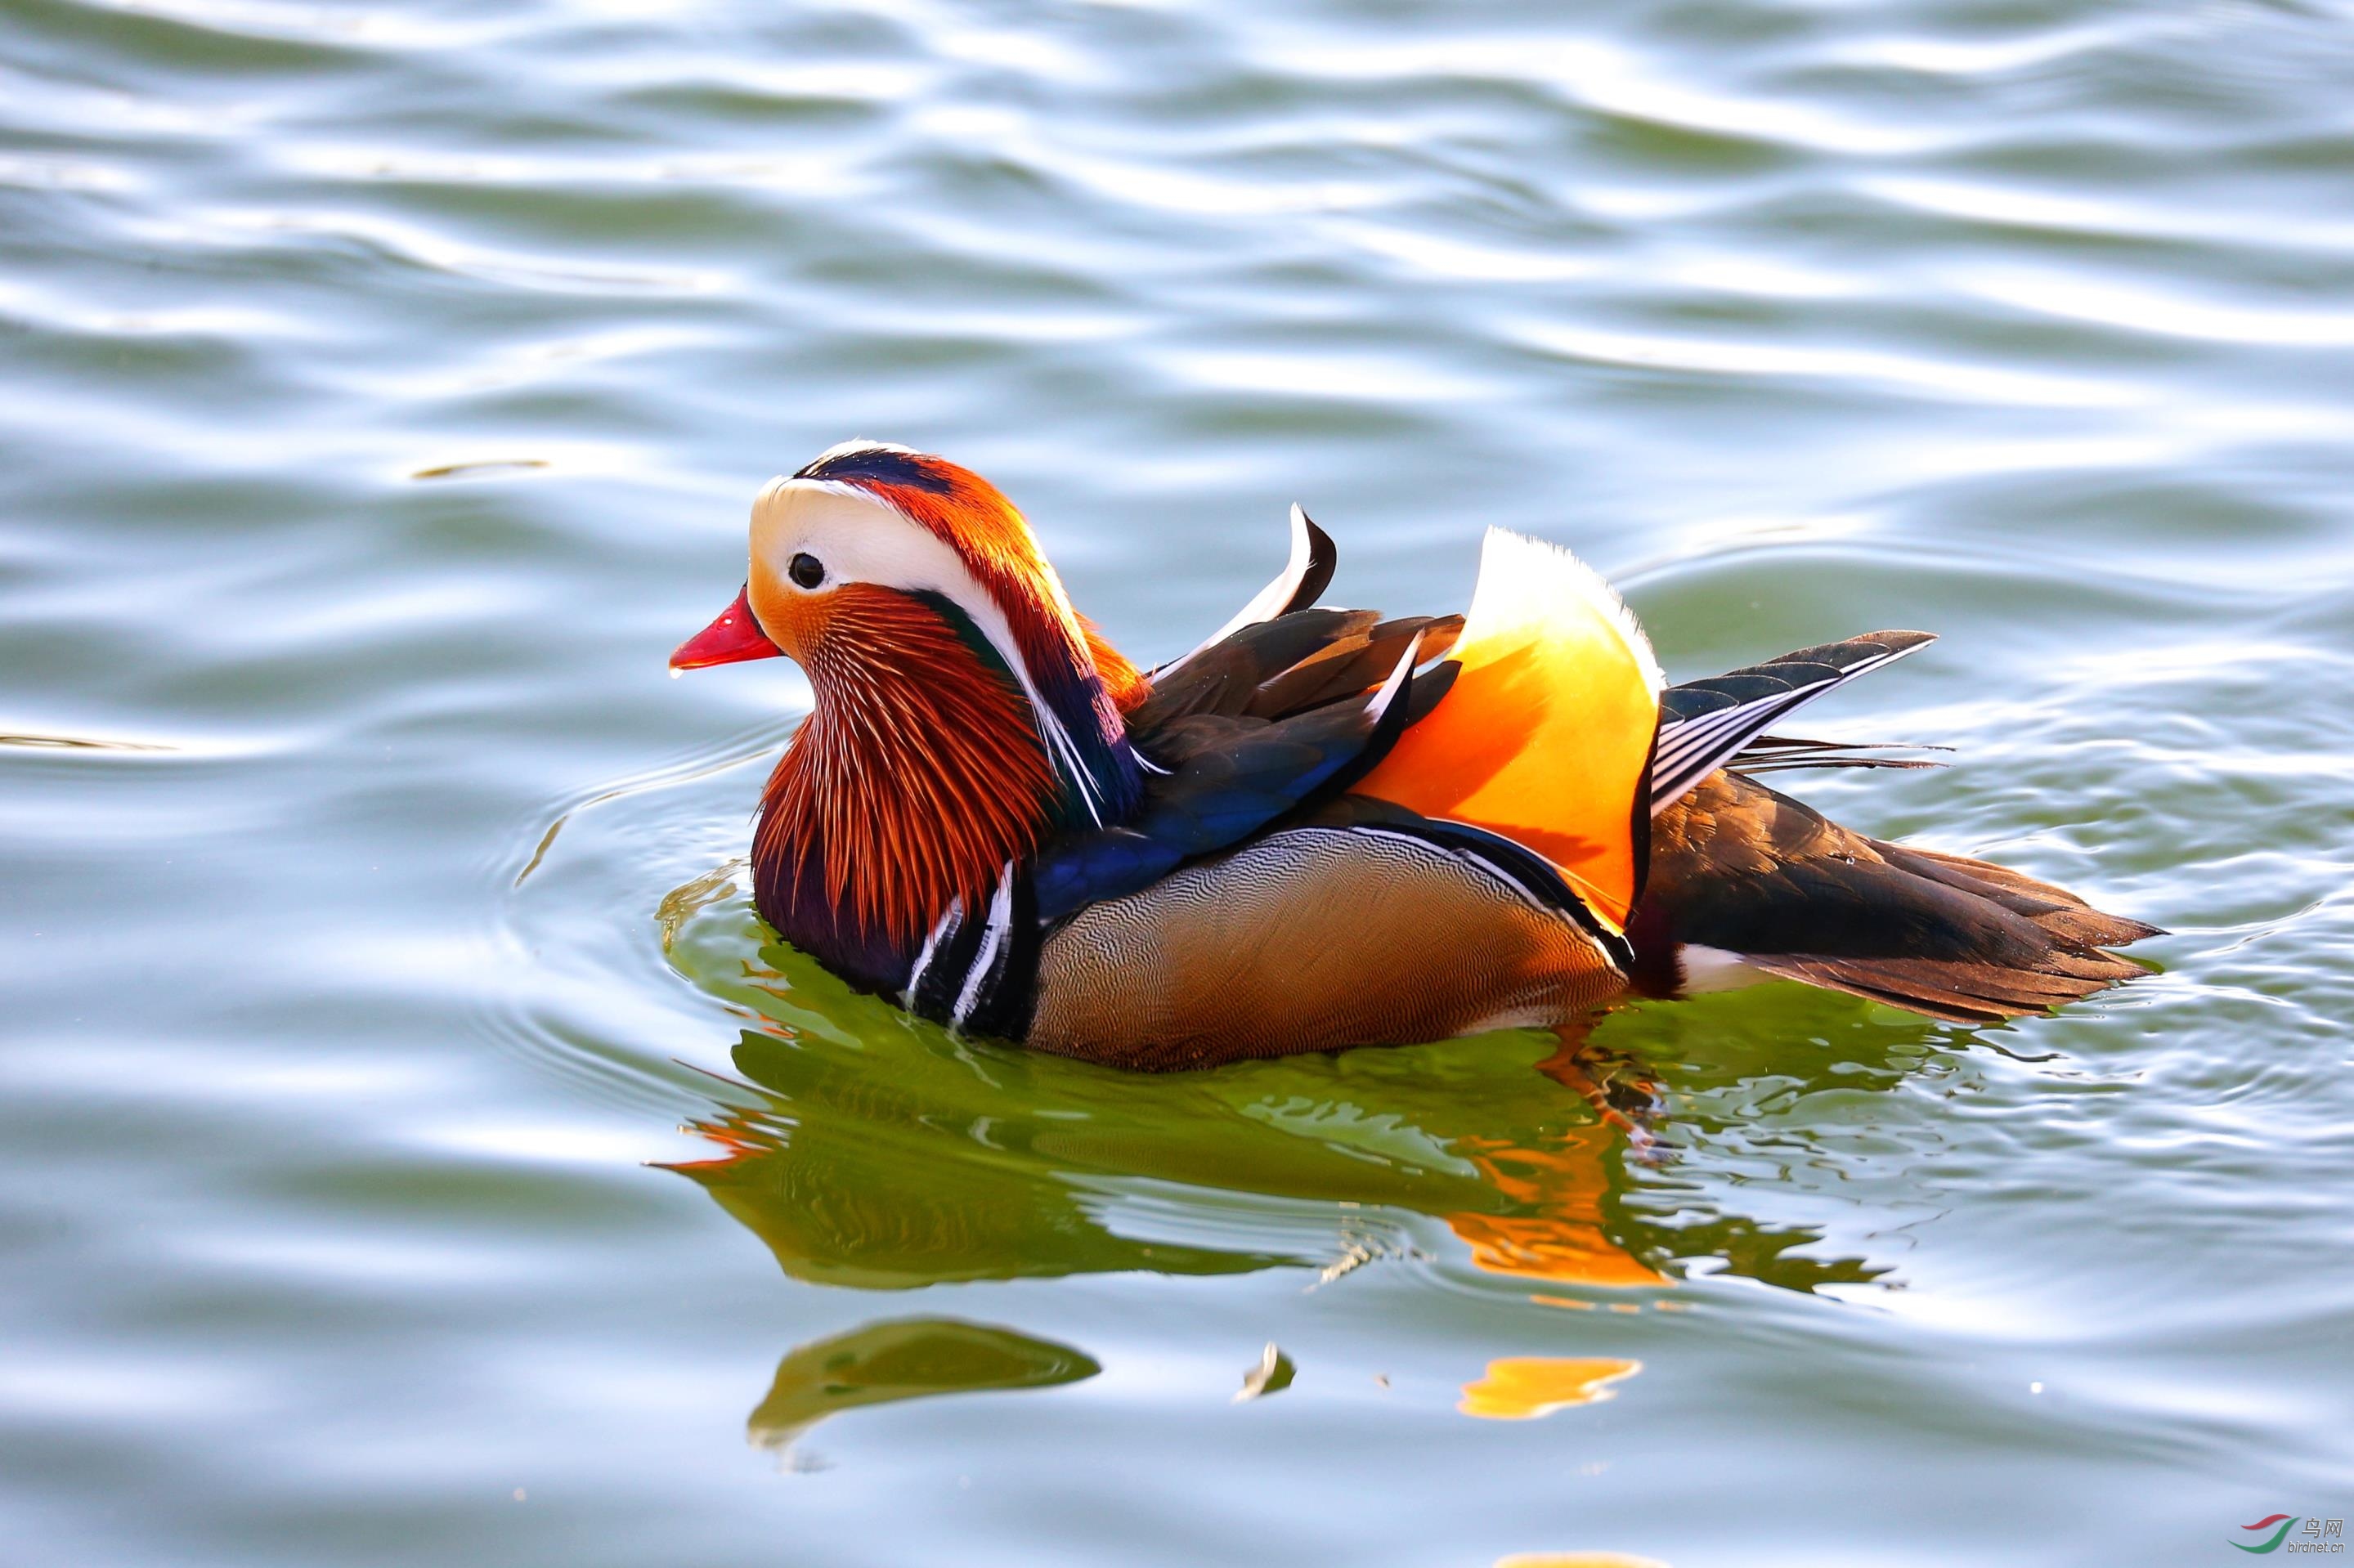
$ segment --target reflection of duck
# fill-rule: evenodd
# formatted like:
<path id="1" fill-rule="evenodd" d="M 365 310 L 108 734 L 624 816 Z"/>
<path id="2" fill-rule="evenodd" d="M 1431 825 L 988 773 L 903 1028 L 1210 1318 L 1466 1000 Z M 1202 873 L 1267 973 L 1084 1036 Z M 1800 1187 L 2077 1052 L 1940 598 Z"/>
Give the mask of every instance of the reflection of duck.
<path id="1" fill-rule="evenodd" d="M 1785 1255 L 1818 1234 L 1699 1213 L 1682 1199 L 1657 1220 L 1644 1213 L 1648 1167 L 1627 1160 L 1624 1135 L 1530 1067 L 1544 1052 L 1541 1037 L 1526 1034 L 1382 1053 L 1249 1064 L 1180 1080 L 1138 1079 L 1032 1054 L 960 1046 L 848 988 L 804 956 L 773 943 L 745 958 L 755 927 L 740 902 L 710 906 L 683 920 L 673 956 L 710 987 L 763 1013 L 768 1029 L 743 1033 L 732 1061 L 754 1098 L 695 1124 L 716 1157 L 674 1166 L 758 1235 L 793 1277 L 870 1288 L 1133 1269 L 1197 1276 L 1288 1266 L 1343 1267 L 1413 1245 L 1400 1216 L 1431 1216 L 1461 1238 L 1474 1266 L 1566 1301 L 1588 1288 L 1668 1287 L 1667 1259 L 1712 1254 L 1734 1271 L 1804 1289 L 1824 1279 L 1866 1280 L 1874 1271 L 1858 1263 Z"/>
<path id="2" fill-rule="evenodd" d="M 788 653 L 809 671 L 816 704 L 771 776 L 751 854 L 758 906 L 783 937 L 854 982 L 960 1028 L 1119 1065 L 1170 1067 L 1566 1021 L 1635 990 L 1674 994 L 1699 970 L 1774 973 L 1965 1022 L 2033 1012 L 2138 972 L 2102 948 L 2153 934 L 2044 885 L 1986 863 L 1875 842 L 1749 780 L 1741 770 L 1883 763 L 1766 733 L 1801 704 L 1930 641 L 1921 632 L 1882 632 L 1669 689 L 1634 619 L 1597 577 L 1553 546 L 1491 532 L 1469 618 L 1395 620 L 1311 608 L 1335 564 L 1330 539 L 1295 511 L 1292 565 L 1218 635 L 1159 671 L 1141 673 L 1078 619 L 1021 514 L 987 481 L 938 457 L 854 441 L 768 485 L 754 506 L 748 585 L 727 611 L 673 656 L 678 669 Z"/>
<path id="3" fill-rule="evenodd" d="M 1562 1409 L 1603 1402 L 1615 1397 L 1615 1386 L 1642 1371 L 1641 1361 L 1620 1358 L 1577 1358 L 1532 1356 L 1500 1358 L 1490 1362 L 1482 1378 L 1464 1387 L 1458 1410 L 1481 1419 L 1524 1420 L 1540 1417 Z"/>
<path id="4" fill-rule="evenodd" d="M 781 1450 L 818 1421 L 844 1410 L 936 1394 L 1039 1388 L 1083 1381 L 1101 1372 L 1098 1363 L 1076 1350 L 1001 1329 L 942 1318 L 879 1322 L 798 1347 L 781 1360 L 770 1389 L 748 1419 L 748 1436 L 758 1446 Z"/>
<path id="5" fill-rule="evenodd" d="M 1605 1124 L 1564 1130 L 1551 1148 L 1523 1149 L 1506 1139 L 1466 1136 L 1453 1145 L 1514 1208 L 1514 1213 L 1456 1213 L 1446 1216 L 1452 1231 L 1470 1246 L 1473 1263 L 1486 1271 L 1557 1284 L 1640 1286 L 1663 1284 L 1663 1277 L 1608 1238 L 1602 1207 L 1609 1191 L 1608 1156 L 1618 1134 Z"/>
<path id="6" fill-rule="evenodd" d="M 769 1086 L 790 1086 L 773 1113 L 737 1110 L 693 1125 L 722 1151 L 716 1159 L 673 1165 L 768 1245 L 787 1275 L 814 1282 L 867 1288 L 908 1288 L 945 1282 L 1142 1270 L 1190 1276 L 1238 1272 L 1306 1260 L 1285 1254 L 1142 1242 L 1108 1230 L 1055 1161 L 944 1133 L 955 1110 L 919 1084 L 906 1086 L 840 1073 L 749 1033 L 736 1054 L 740 1071 Z M 981 1112 L 964 1122 L 994 1119 Z"/>
<path id="7" fill-rule="evenodd" d="M 815 1281 L 885 1289 L 955 1280 L 1135 1270 L 1196 1276 L 1326 1262 L 1330 1232 L 1201 1242 L 1139 1234 L 1154 1221 L 1127 1199 L 1166 1183 L 1205 1195 L 1235 1193 L 1420 1213 L 1441 1219 L 1465 1241 L 1478 1267 L 1556 1286 L 1665 1286 L 1666 1278 L 1610 1238 L 1603 1214 L 1615 1163 L 1615 1136 L 1607 1127 L 1560 1128 L 1561 1097 L 1538 1091 L 1512 1103 L 1485 1095 L 1475 1103 L 1497 1120 L 1526 1121 L 1533 1098 L 1553 1128 L 1516 1135 L 1437 1136 L 1389 1105 L 1352 1105 L 1250 1092 L 1140 1107 L 1097 1102 L 1083 1111 L 1050 1094 L 1043 1117 L 1021 1101 L 1038 1087 L 991 1083 L 912 1039 L 883 1063 L 803 1052 L 748 1032 L 735 1054 L 738 1071 L 779 1097 L 770 1110 L 736 1108 L 694 1125 L 720 1155 L 675 1166 L 768 1245 L 788 1274 Z M 1418 1119 L 1435 1122 L 1441 1105 L 1425 1096 Z"/>

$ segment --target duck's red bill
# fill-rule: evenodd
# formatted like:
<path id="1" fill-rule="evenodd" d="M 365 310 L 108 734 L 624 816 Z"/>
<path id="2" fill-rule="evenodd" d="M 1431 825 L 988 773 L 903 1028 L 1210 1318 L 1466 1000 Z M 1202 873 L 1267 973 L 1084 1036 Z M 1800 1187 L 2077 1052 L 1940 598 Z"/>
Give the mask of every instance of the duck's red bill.
<path id="1" fill-rule="evenodd" d="M 761 629 L 749 606 L 746 591 L 740 591 L 729 607 L 705 629 L 675 650 L 669 660 L 672 670 L 684 670 L 782 655 L 782 652 Z"/>

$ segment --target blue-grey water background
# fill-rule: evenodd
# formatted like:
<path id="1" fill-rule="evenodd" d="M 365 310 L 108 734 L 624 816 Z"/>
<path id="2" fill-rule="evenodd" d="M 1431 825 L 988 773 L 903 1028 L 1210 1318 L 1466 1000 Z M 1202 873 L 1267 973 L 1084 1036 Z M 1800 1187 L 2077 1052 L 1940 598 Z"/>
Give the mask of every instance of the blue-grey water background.
<path id="1" fill-rule="evenodd" d="M 0 1557 L 13 1564 L 1471 1564 L 1579 1551 L 1691 1564 L 2231 1562 L 2251 1520 L 2354 1513 L 2354 11 L 2338 0 L 1529 5 L 297 4 L 290 0 L 0 0 Z M 665 680 L 663 656 L 734 593 L 753 491 L 846 436 L 908 440 L 987 472 L 1029 511 L 1079 605 L 1142 661 L 1179 652 L 1273 573 L 1294 498 L 1341 541 L 1336 602 L 1440 610 L 1462 602 L 1489 523 L 1565 542 L 1623 584 L 1679 677 L 1879 626 L 1930 628 L 1945 641 L 1844 696 L 1818 729 L 1958 747 L 1946 772 L 1820 779 L 1800 792 L 1865 830 L 1996 856 L 2169 927 L 2149 980 L 2052 1020 L 1961 1030 L 1784 986 L 1620 1014 L 1598 1036 L 1659 1098 L 1648 1157 L 1532 1068 L 1546 1044 L 1523 1034 L 1139 1083 L 910 1027 L 762 941 L 734 876 L 759 779 L 808 695 L 782 662 Z M 1288 1389 L 1233 1401 L 1269 1340 L 1297 1371 Z"/>

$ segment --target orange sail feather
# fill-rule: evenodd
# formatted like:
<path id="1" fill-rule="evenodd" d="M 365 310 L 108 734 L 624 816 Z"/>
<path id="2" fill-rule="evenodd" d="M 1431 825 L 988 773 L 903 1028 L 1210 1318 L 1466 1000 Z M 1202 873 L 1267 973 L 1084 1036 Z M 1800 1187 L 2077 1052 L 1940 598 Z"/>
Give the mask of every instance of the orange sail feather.
<path id="1" fill-rule="evenodd" d="M 1412 727 L 1357 789 L 1432 817 L 1465 822 L 1510 837 L 1553 863 L 1604 919 L 1623 927 L 1638 887 L 1640 869 L 1635 827 L 1658 718 L 1661 674 L 1642 631 L 1606 583 L 1565 549 L 1493 528 L 1486 536 L 1479 581 L 1464 630 L 1451 654 L 1463 667 L 1452 689 L 1427 717 Z"/>

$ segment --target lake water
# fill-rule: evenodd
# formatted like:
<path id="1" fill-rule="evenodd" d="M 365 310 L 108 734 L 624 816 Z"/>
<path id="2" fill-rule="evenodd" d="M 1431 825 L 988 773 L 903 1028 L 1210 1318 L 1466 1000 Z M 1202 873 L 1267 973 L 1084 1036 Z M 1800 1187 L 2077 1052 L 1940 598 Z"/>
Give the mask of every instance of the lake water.
<path id="1" fill-rule="evenodd" d="M 1523 1554 L 1692 1564 L 2216 1563 L 2263 1517 L 2354 1514 L 2354 13 L 2343 2 L 1530 5 L 302 5 L 278 0 L 0 0 L 0 1535 L 9 1564 L 1491 1564 Z M 1182 652 L 1273 574 L 1295 498 L 1341 542 L 1337 602 L 1436 611 L 1461 604 L 1489 523 L 1566 542 L 1624 586 L 1679 679 L 1880 626 L 1938 630 L 1937 647 L 1842 695 L 1819 729 L 1958 747 L 1945 772 L 1807 779 L 1798 792 L 1867 831 L 1997 857 L 2167 927 L 2150 979 L 2054 1019 L 1964 1030 L 1787 986 L 1618 1013 L 1597 1040 L 1659 1105 L 1647 1150 L 1532 1068 L 1548 1044 L 1525 1033 L 1143 1080 L 949 1040 L 765 944 L 737 876 L 759 779 L 808 700 L 782 662 L 665 680 L 664 656 L 735 592 L 754 490 L 846 436 L 905 440 L 987 472 L 1029 511 L 1078 603 L 1141 661 Z M 1271 1342 L 1283 1359 L 1261 1398 L 1234 1398 Z"/>

